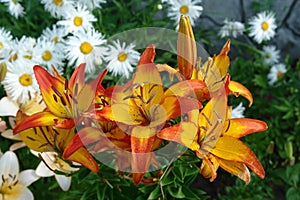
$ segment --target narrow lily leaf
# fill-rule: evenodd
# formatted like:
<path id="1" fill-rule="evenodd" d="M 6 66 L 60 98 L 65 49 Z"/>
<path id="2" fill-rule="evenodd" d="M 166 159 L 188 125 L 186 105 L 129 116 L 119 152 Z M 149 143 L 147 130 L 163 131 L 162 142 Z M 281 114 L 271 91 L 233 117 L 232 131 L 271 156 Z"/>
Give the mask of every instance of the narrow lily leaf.
<path id="1" fill-rule="evenodd" d="M 240 95 L 246 98 L 249 102 L 249 107 L 251 106 L 253 102 L 253 98 L 251 93 L 246 87 L 239 83 L 231 80 L 229 83 L 229 89 L 235 96 L 239 96 Z"/>
<path id="2" fill-rule="evenodd" d="M 13 131 L 14 133 L 15 134 L 16 134 L 24 130 L 35 127 L 50 126 L 54 125 L 56 120 L 58 120 L 57 116 L 56 116 L 50 112 L 39 112 L 41 113 L 37 113 L 30 116 L 21 121 L 21 123 L 17 124 Z"/>
<path id="3" fill-rule="evenodd" d="M 247 184 L 249 184 L 251 176 L 249 171 L 245 164 L 238 162 L 225 160 L 217 157 L 216 159 L 217 159 L 220 166 L 222 168 L 228 172 L 238 177 L 242 180 Z"/>
<path id="4" fill-rule="evenodd" d="M 216 156 L 226 160 L 239 162 L 244 163 L 256 174 L 260 177 L 264 179 L 265 174 L 264 170 L 261 164 L 255 155 L 251 150 L 250 148 L 246 146 L 243 142 L 235 138 L 228 136 L 224 136 L 220 138 L 219 138 L 218 142 L 217 142 L 215 147 L 211 151 L 212 154 L 216 155 Z"/>
<path id="5" fill-rule="evenodd" d="M 223 134 L 229 136 L 236 138 L 239 138 L 252 133 L 257 132 L 261 132 L 267 130 L 267 128 L 268 128 L 266 123 L 262 121 L 248 118 L 235 118 L 233 119 L 227 120 L 225 126 L 224 125 L 225 132 L 224 130 Z"/>

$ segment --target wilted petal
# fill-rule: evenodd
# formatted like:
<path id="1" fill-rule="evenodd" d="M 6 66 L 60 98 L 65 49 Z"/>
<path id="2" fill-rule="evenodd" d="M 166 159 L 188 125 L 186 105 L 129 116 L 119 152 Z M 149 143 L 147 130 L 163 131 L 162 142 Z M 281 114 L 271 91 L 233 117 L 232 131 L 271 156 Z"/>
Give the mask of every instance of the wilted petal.
<path id="1" fill-rule="evenodd" d="M 228 172 L 238 177 L 242 180 L 247 184 L 250 182 L 250 173 L 248 169 L 245 164 L 238 162 L 225 160 L 220 158 L 215 158 L 217 159 L 220 166 L 222 168 Z"/>

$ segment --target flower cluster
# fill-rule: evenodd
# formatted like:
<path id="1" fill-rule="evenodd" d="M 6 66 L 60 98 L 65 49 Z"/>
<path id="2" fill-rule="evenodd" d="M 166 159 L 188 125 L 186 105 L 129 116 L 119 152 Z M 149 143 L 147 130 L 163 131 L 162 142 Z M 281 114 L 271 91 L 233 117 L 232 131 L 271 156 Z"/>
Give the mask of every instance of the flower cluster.
<path id="1" fill-rule="evenodd" d="M 29 116 L 20 109 L 16 117 L 16 126 L 12 132 L 21 136 L 23 142 L 31 149 L 40 152 L 40 156 L 48 166 L 57 166 L 57 170 L 71 175 L 76 170 L 70 162 L 78 163 L 96 173 L 100 170 L 94 156 L 102 152 L 115 152 L 115 167 L 121 171 L 129 171 L 135 185 L 143 182 L 145 174 L 151 166 L 159 167 L 160 163 L 154 152 L 162 148 L 165 142 L 176 142 L 194 151 L 196 156 L 203 160 L 199 172 L 212 181 L 217 177 L 217 171 L 219 167 L 237 176 L 246 182 L 250 182 L 249 168 L 260 177 L 265 178 L 264 169 L 255 155 L 239 138 L 252 133 L 267 130 L 267 125 L 262 121 L 246 118 L 231 118 L 231 111 L 228 105 L 228 95 L 245 96 L 252 105 L 252 95 L 244 86 L 237 82 L 230 80 L 230 76 L 227 72 L 229 65 L 229 59 L 227 55 L 230 49 L 230 40 L 226 43 L 220 53 L 204 63 L 196 62 L 196 49 L 194 37 L 189 18 L 182 16 L 179 25 L 177 52 L 178 56 L 178 71 L 168 65 L 154 63 L 155 49 L 153 45 L 149 45 L 143 53 L 136 67 L 136 71 L 128 82 L 123 85 L 116 85 L 105 88 L 102 83 L 108 70 L 101 72 L 96 79 L 88 83 L 84 81 L 85 64 L 78 65 L 69 80 L 65 78 L 53 67 L 53 75 L 41 66 L 34 66 L 34 71 L 46 108 Z M 163 85 L 162 74 L 167 73 L 171 84 Z M 55 155 L 55 159 L 46 159 L 42 154 L 50 152 Z"/>
<path id="2" fill-rule="evenodd" d="M 227 19 L 224 20 L 224 24 L 219 32 L 220 37 L 223 38 L 231 36 L 236 39 L 240 35 L 244 35 L 244 32 L 248 32 L 248 35 L 253 38 L 254 41 L 259 44 L 265 44 L 262 48 L 261 55 L 264 64 L 268 66 L 272 66 L 268 75 L 267 76 L 269 80 L 269 85 L 273 86 L 275 82 L 282 77 L 283 74 L 287 71 L 286 67 L 283 63 L 279 63 L 280 51 L 276 49 L 275 45 L 266 45 L 267 41 L 270 41 L 276 35 L 275 31 L 277 27 L 276 22 L 275 15 L 273 12 L 269 12 L 263 11 L 265 12 L 261 12 L 249 19 L 247 29 L 243 23 L 238 21 L 230 21 Z"/>
<path id="3" fill-rule="evenodd" d="M 204 61 L 200 58 L 192 28 L 202 13 L 201 0 L 180 0 L 163 1 L 157 9 L 169 8 L 168 17 L 173 20 L 178 31 L 177 46 L 177 63 L 171 65 L 154 62 L 156 55 L 155 45 L 149 44 L 142 54 L 135 50 L 135 44 L 118 39 L 111 40 L 94 27 L 97 20 L 92 11 L 96 8 L 101 8 L 105 0 L 78 1 L 70 0 L 41 0 L 39 1 L 56 21 L 52 26 L 44 29 L 38 39 L 26 36 L 17 38 L 4 28 L 0 28 L 0 80 L 6 95 L 0 101 L 0 116 L 6 119 L 0 121 L 0 130 L 2 137 L 18 141 L 10 146 L 8 151 L 0 156 L 0 194 L 5 200 L 13 196 L 20 199 L 33 199 L 33 194 L 26 188 L 32 183 L 42 177 L 54 176 L 63 192 L 69 190 L 72 179 L 83 167 L 94 173 L 101 173 L 100 169 L 105 165 L 115 168 L 120 176 L 124 175 L 136 184 L 156 184 L 163 173 L 147 173 L 167 167 L 179 156 L 188 152 L 198 161 L 201 160 L 199 171 L 204 177 L 215 181 L 219 167 L 236 176 L 248 184 L 250 180 L 250 169 L 261 178 L 265 177 L 264 169 L 254 152 L 239 139 L 251 133 L 264 131 L 268 128 L 265 122 L 244 117 L 243 113 L 245 109 L 241 104 L 233 110 L 229 103 L 228 96 L 244 96 L 251 107 L 253 99 L 249 90 L 241 84 L 232 80 L 228 70 L 230 63 L 229 54 L 231 40 L 227 40 L 220 52 Z M 276 25 L 273 14 L 263 13 L 252 19 L 249 35 L 259 44 L 274 37 Z M 31 154 L 39 158 L 40 162 L 35 169 L 26 170 L 20 173 L 18 161 L 15 151 L 24 147 L 29 148 Z M 222 38 L 230 36 L 235 38 L 247 31 L 243 23 L 226 20 L 219 34 Z M 26 16 L 21 0 L 0 0 L 15 18 Z M 264 46 L 262 55 L 266 65 L 278 64 L 279 59 L 279 53 L 274 46 Z M 271 70 L 279 78 L 285 71 L 285 67 L 277 65 L 281 73 Z M 121 76 L 127 78 L 116 84 L 112 77 Z M 270 84 L 276 81 L 273 76 L 269 74 Z M 103 160 L 101 156 L 107 154 L 112 156 Z M 264 32 L 258 33 L 262 28 Z M 261 28 L 256 25 L 261 23 Z"/>

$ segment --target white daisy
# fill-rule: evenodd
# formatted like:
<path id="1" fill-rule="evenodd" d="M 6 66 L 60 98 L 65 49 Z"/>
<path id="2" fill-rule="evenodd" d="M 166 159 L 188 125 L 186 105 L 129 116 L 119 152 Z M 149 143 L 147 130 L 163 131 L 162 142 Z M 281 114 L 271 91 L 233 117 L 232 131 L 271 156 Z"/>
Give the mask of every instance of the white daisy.
<path id="1" fill-rule="evenodd" d="M 19 63 L 25 62 L 28 64 L 27 60 L 28 61 L 31 61 L 32 57 L 33 48 L 36 43 L 36 41 L 35 39 L 30 37 L 22 36 L 22 38 L 18 40 L 18 39 L 13 40 L 10 47 L 11 49 L 9 53 L 9 55 L 6 59 L 6 61 L 12 62 L 19 61 Z"/>
<path id="2" fill-rule="evenodd" d="M 194 26 L 194 20 L 195 20 L 200 17 L 201 13 L 202 15 L 203 7 L 198 4 L 202 2 L 202 0 L 171 0 L 166 2 L 170 5 L 168 13 L 168 16 L 175 21 L 176 26 L 177 24 L 177 29 L 180 20 L 180 16 L 182 15 L 189 16 L 191 23 L 192 26 Z"/>
<path id="3" fill-rule="evenodd" d="M 73 1 L 71 0 L 41 0 L 41 3 L 44 4 L 45 10 L 49 12 L 54 17 L 59 18 L 63 16 L 72 9 L 73 9 Z"/>
<path id="4" fill-rule="evenodd" d="M 84 5 L 91 11 L 96 8 L 101 8 L 101 5 L 99 4 L 106 3 L 106 0 L 88 0 L 90 1 L 84 0 L 78 0 L 78 2 Z"/>
<path id="5" fill-rule="evenodd" d="M 33 194 L 32 193 L 27 187 L 37 180 L 39 179 L 39 178 L 32 169 L 25 170 L 19 173 L 19 164 L 18 159 L 15 153 L 11 151 L 7 151 L 1 156 L 0 161 L 0 177 L 1 175 L 0 184 L 0 193 L 1 199 L 20 199 L 33 200 L 34 198 Z"/>
<path id="6" fill-rule="evenodd" d="M 238 106 L 233 109 L 232 110 L 231 114 L 231 118 L 244 118 L 244 116 L 245 106 L 244 108 L 242 103 L 241 102 Z"/>
<path id="7" fill-rule="evenodd" d="M 68 60 L 69 58 L 69 65 L 72 65 L 75 67 L 82 63 L 86 63 L 86 72 L 90 73 L 94 71 L 95 70 L 95 66 L 94 64 L 96 56 L 102 56 L 105 51 L 106 48 L 103 46 L 106 42 L 103 35 L 94 29 L 88 29 L 86 32 L 80 31 L 77 32 L 67 38 L 65 48 L 65 53 Z M 75 63 L 75 66 L 73 64 Z"/>
<path id="8" fill-rule="evenodd" d="M 4 80 L 2 82 L 3 85 L 8 97 L 12 99 L 13 101 L 17 101 L 18 103 L 22 103 L 26 102 L 29 98 L 29 94 L 32 96 L 37 92 L 39 91 L 38 85 L 34 75 L 32 62 L 24 60 L 21 62 L 18 60 L 13 63 L 8 62 L 7 65 L 7 73 Z"/>
<path id="9" fill-rule="evenodd" d="M 287 70 L 285 65 L 281 63 L 277 63 L 279 64 L 276 64 L 272 66 L 270 71 L 268 75 L 267 76 L 269 80 L 268 84 L 272 86 L 277 80 L 281 79 L 284 73 L 286 73 Z"/>
<path id="10" fill-rule="evenodd" d="M 123 75 L 127 78 L 129 78 L 130 74 L 133 70 L 133 69 L 132 65 L 136 65 L 137 64 L 140 57 L 140 53 L 134 50 L 135 45 L 133 44 L 126 45 L 123 41 L 122 45 L 119 40 L 115 40 L 117 41 L 113 41 L 113 45 L 109 45 L 108 47 L 109 49 L 106 53 L 106 55 L 105 60 L 110 63 L 105 67 L 111 72 L 113 76 L 122 75 Z"/>
<path id="11" fill-rule="evenodd" d="M 98 21 L 97 20 L 87 8 L 86 6 L 81 4 L 77 4 L 76 8 L 70 9 L 68 13 L 67 11 L 64 16 L 63 15 L 64 20 L 59 21 L 58 20 L 57 25 L 61 25 L 65 27 L 66 32 L 75 32 L 81 30 L 86 30 L 92 27 L 92 22 Z"/>
<path id="12" fill-rule="evenodd" d="M 4 3 L 8 8 L 9 13 L 16 18 L 21 17 L 25 14 L 24 9 L 22 6 L 19 2 L 21 2 L 21 0 L 0 0 L 0 2 Z"/>
<path id="13" fill-rule="evenodd" d="M 11 45 L 13 40 L 13 38 L 10 32 L 5 29 L 6 28 L 1 27 L 0 30 L 0 60 L 7 58 L 11 49 Z"/>
<path id="14" fill-rule="evenodd" d="M 48 71 L 52 71 L 52 65 L 53 65 L 57 68 L 60 73 L 62 73 L 63 70 L 62 65 L 63 67 L 63 62 L 64 56 L 58 49 L 54 42 L 43 39 L 38 39 L 36 44 L 33 50 L 33 54 L 34 56 L 33 58 L 36 64 L 45 66 L 46 68 L 47 66 Z"/>
<path id="15" fill-rule="evenodd" d="M 264 64 L 268 65 L 272 65 L 273 64 L 278 63 L 278 61 L 280 57 L 280 52 L 281 51 L 277 50 L 275 46 L 263 46 L 263 53 L 262 53 Z"/>
<path id="16" fill-rule="evenodd" d="M 270 12 L 264 12 L 266 11 L 259 13 L 251 19 L 250 18 L 249 25 L 250 23 L 249 32 L 249 36 L 253 37 L 256 42 L 260 44 L 263 40 L 269 40 L 275 36 L 275 30 L 277 27 L 275 21 L 275 17 L 274 13 Z"/>
<path id="17" fill-rule="evenodd" d="M 48 27 L 42 31 L 42 33 L 40 37 L 42 39 L 44 39 L 52 41 L 56 44 L 62 43 L 64 41 L 64 37 L 68 34 L 63 27 L 58 26 L 55 24 L 54 24 L 51 29 Z"/>
<path id="18" fill-rule="evenodd" d="M 233 36 L 231 37 L 235 38 L 239 35 L 242 35 L 245 30 L 245 27 L 243 23 L 236 21 L 230 21 L 227 19 L 224 20 L 224 25 L 222 26 L 220 31 L 219 34 L 221 38 L 226 38 L 224 37 Z"/>

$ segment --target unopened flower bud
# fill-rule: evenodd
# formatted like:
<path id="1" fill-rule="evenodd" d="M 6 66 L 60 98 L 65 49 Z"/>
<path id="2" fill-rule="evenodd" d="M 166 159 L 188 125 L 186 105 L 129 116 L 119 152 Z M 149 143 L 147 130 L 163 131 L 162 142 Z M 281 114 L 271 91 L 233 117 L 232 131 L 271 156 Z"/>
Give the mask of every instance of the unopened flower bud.
<path id="1" fill-rule="evenodd" d="M 186 79 L 190 79 L 192 75 L 196 62 L 196 58 L 197 54 L 196 44 L 194 36 L 189 17 L 185 16 L 181 16 L 179 24 L 178 38 L 177 43 L 177 58 L 179 70 L 180 72 Z"/>

